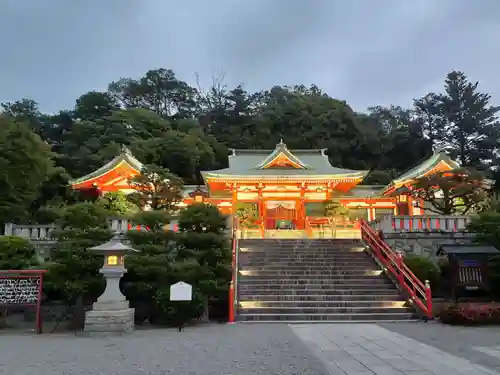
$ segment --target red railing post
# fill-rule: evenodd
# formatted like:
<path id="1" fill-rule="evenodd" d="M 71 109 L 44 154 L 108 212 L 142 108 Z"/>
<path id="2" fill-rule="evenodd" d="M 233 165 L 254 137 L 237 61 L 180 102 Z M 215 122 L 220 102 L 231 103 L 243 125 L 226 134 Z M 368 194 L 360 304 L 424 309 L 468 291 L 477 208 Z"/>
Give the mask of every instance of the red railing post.
<path id="1" fill-rule="evenodd" d="M 430 319 L 432 319 L 433 315 L 433 310 L 432 295 L 430 282 L 429 280 L 425 280 L 425 288 L 427 313 L 427 317 Z"/>
<path id="2" fill-rule="evenodd" d="M 233 323 L 235 322 L 235 312 L 234 293 L 234 284 L 233 280 L 231 280 L 229 290 L 229 312 L 228 323 L 232 324 Z"/>
<path id="3" fill-rule="evenodd" d="M 403 265 L 404 259 L 403 261 L 403 256 L 402 252 L 397 252 L 396 255 L 397 264 L 398 268 L 398 280 L 401 285 L 404 283 Z"/>
<path id="4" fill-rule="evenodd" d="M 43 330 L 43 319 L 41 309 L 42 298 L 43 292 L 43 280 L 44 272 L 40 272 L 39 276 L 39 280 L 38 297 L 36 305 L 36 330 L 38 334 L 41 334 Z"/>

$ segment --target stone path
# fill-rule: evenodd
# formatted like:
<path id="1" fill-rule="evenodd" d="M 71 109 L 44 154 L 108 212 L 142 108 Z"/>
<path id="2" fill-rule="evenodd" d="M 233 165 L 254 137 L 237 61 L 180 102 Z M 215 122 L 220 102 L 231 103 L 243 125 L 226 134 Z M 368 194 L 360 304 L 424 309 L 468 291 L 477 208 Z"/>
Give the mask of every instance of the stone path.
<path id="1" fill-rule="evenodd" d="M 127 336 L 108 338 L 76 337 L 70 334 L 44 335 L 19 335 L 0 333 L 0 374 L 17 375 L 84 375 L 138 375 L 142 374 L 155 375 L 169 374 L 184 375 L 248 375 L 252 374 L 273 375 L 371 375 L 375 374 L 386 375 L 500 375 L 500 328 L 489 328 L 485 329 L 448 327 L 437 324 L 409 323 L 389 324 L 309 324 L 288 326 L 284 324 L 248 324 L 203 326 L 186 329 L 182 334 L 174 330 L 144 330 L 135 332 Z"/>
<path id="2" fill-rule="evenodd" d="M 487 366 L 500 372 L 500 360 L 499 356 L 500 336 L 500 327 L 495 326 L 483 327 L 465 327 L 444 325 L 437 323 L 399 323 L 397 324 L 379 324 L 384 328 L 419 341 L 437 348 L 459 357 L 465 358 L 477 364 Z"/>
<path id="3" fill-rule="evenodd" d="M 462 375 L 473 375 L 500 374 L 500 373 L 462 358 L 382 327 L 375 324 L 347 324 L 343 325 L 312 324 L 291 326 L 294 331 L 308 346 L 316 356 L 322 360 L 331 375 L 360 375 L 364 374 L 391 375 Z M 416 329 L 422 325 L 413 323 Z"/>
<path id="4" fill-rule="evenodd" d="M 0 374 L 13 375 L 160 375 L 168 374 L 183 375 L 251 375 L 256 374 L 275 375 L 329 375 L 323 365 L 307 349 L 305 345 L 288 326 L 283 324 L 269 325 L 238 324 L 191 327 L 180 333 L 175 330 L 163 329 L 137 331 L 126 336 L 110 338 L 86 337 L 76 337 L 72 335 L 10 335 L 0 334 Z"/>

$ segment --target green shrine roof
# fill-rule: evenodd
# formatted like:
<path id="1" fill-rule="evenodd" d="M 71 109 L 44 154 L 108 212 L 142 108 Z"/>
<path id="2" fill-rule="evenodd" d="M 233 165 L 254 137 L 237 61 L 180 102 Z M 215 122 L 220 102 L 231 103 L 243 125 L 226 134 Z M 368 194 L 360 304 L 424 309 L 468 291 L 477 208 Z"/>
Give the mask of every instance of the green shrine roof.
<path id="1" fill-rule="evenodd" d="M 340 177 L 356 179 L 362 179 L 369 172 L 332 167 L 330 163 L 324 149 L 300 150 L 289 150 L 283 142 L 279 142 L 274 150 L 251 150 L 231 149 L 232 153 L 229 157 L 229 168 L 212 171 L 205 171 L 201 172 L 204 179 L 209 178 L 233 178 L 237 177 L 244 178 L 260 177 L 264 178 L 303 178 L 307 176 L 314 177 Z"/>
<path id="2" fill-rule="evenodd" d="M 122 146 L 121 153 L 106 164 L 98 169 L 84 176 L 69 181 L 69 185 L 74 185 L 79 184 L 84 182 L 98 177 L 112 170 L 120 164 L 120 163 L 125 162 L 134 169 L 138 171 L 141 171 L 143 167 L 143 164 L 133 156 L 131 152 L 126 146 Z"/>
<path id="3" fill-rule="evenodd" d="M 439 150 L 430 157 L 408 171 L 392 181 L 392 182 L 383 190 L 387 192 L 393 188 L 398 188 L 405 183 L 419 178 L 425 175 L 430 172 L 435 168 L 441 163 L 446 164 L 450 170 L 456 169 L 460 167 L 460 165 L 449 157 L 444 150 Z"/>

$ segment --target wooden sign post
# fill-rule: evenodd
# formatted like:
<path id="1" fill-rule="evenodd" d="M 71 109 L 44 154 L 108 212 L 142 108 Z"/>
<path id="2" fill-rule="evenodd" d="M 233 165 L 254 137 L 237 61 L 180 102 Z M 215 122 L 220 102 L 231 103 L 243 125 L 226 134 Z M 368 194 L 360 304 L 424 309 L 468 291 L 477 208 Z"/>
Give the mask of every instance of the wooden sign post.
<path id="1" fill-rule="evenodd" d="M 181 281 L 171 285 L 170 288 L 170 301 L 177 301 L 183 303 L 192 301 L 192 286 L 189 284 Z M 185 321 L 185 314 L 182 313 L 181 308 L 177 313 L 177 319 L 178 331 L 181 332 L 183 328 Z"/>

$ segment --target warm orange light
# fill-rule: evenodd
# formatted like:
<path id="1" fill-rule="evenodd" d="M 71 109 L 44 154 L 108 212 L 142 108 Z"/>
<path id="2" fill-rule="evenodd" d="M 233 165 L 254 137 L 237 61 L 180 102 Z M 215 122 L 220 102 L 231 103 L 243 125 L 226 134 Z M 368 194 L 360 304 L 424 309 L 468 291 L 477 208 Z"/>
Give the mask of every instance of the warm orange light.
<path id="1" fill-rule="evenodd" d="M 109 265 L 113 266 L 118 265 L 118 256 L 114 255 L 111 255 L 107 257 L 107 265 Z"/>

